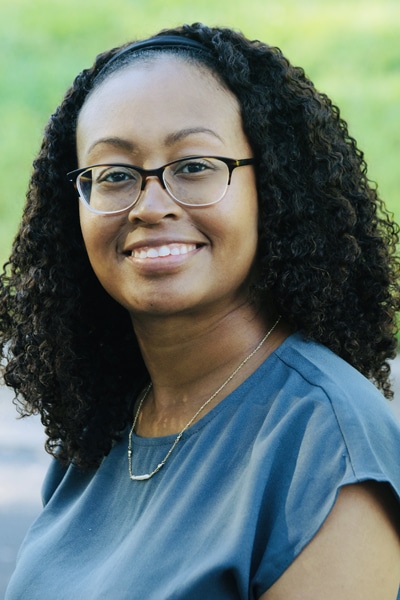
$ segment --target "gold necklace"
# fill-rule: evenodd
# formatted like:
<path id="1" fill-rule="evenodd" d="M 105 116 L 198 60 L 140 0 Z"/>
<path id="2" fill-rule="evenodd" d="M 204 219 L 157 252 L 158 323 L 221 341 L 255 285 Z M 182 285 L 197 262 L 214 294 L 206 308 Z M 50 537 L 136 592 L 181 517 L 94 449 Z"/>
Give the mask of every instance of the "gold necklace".
<path id="1" fill-rule="evenodd" d="M 275 323 L 262 339 L 254 350 L 241 362 L 224 382 L 204 403 L 179 433 L 164 458 L 151 473 L 140 475 L 134 475 L 132 472 L 132 438 L 139 415 L 144 402 L 148 395 L 152 387 L 152 381 L 147 387 L 139 403 L 128 438 L 128 466 L 130 479 L 139 481 L 151 479 L 164 465 L 181 439 L 184 432 L 188 429 L 198 416 L 204 409 L 225 387 L 235 376 L 240 370 L 259 350 L 277 326 L 282 316 L 279 316 Z"/>

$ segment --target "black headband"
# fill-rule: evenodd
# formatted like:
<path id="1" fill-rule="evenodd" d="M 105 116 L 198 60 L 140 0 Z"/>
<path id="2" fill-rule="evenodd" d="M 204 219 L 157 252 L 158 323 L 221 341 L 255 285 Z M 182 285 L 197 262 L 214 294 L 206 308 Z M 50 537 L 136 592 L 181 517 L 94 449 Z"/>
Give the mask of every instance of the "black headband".
<path id="1" fill-rule="evenodd" d="M 169 49 L 181 48 L 193 50 L 194 49 L 210 55 L 211 51 L 201 43 L 195 40 L 185 37 L 173 35 L 166 35 L 164 36 L 158 36 L 133 43 L 123 48 L 109 59 L 100 70 L 97 77 L 121 56 L 127 53 L 136 52 L 140 50 Z"/>

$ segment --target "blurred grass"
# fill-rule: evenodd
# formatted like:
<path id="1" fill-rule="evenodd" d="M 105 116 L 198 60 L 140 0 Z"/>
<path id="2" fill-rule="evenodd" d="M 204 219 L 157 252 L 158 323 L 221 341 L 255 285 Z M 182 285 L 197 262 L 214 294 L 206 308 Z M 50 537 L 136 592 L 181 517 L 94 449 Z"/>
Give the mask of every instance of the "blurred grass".
<path id="1" fill-rule="evenodd" d="M 97 53 L 132 39 L 152 34 L 165 27 L 175 26 L 187 22 L 201 21 L 211 25 L 226 25 L 241 30 L 248 36 L 281 47 L 292 63 L 303 67 L 319 89 L 328 93 L 341 110 L 367 159 L 370 178 L 378 182 L 381 195 L 400 221 L 400 114 L 400 2 L 395 0 L 250 0 L 240 3 L 229 0 L 197 0 L 114 0 L 110 2 L 95 0 L 0 0 L 0 79 L 1 83 L 0 104 L 0 262 L 6 261 L 21 214 L 32 161 L 39 147 L 43 128 L 74 77 L 81 69 L 91 64 Z"/>

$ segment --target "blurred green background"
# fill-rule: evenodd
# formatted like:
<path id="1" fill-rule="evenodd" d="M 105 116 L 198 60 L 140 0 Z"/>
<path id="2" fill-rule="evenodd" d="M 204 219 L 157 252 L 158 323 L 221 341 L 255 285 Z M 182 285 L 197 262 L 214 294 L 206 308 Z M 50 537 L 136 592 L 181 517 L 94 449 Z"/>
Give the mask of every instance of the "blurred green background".
<path id="1" fill-rule="evenodd" d="M 370 179 L 378 182 L 380 193 L 400 221 L 400 114 L 400 0 L 247 0 L 243 2 L 224 0 L 0 0 L 0 170 L 0 262 L 6 261 L 21 214 L 32 161 L 39 147 L 43 129 L 48 118 L 60 101 L 64 92 L 78 71 L 91 64 L 96 53 L 135 38 L 150 35 L 165 27 L 174 26 L 187 22 L 201 21 L 211 25 L 225 25 L 242 30 L 249 38 L 257 38 L 281 48 L 292 63 L 303 67 L 319 89 L 327 93 L 340 108 L 367 159 Z"/>

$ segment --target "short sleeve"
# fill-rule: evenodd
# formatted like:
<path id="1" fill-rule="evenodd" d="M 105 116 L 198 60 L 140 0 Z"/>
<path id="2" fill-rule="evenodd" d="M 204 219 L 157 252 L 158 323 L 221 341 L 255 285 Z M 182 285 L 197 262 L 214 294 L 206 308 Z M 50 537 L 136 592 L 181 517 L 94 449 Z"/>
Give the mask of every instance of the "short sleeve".
<path id="1" fill-rule="evenodd" d="M 262 554 L 253 582 L 254 597 L 259 597 L 279 578 L 317 533 L 333 508 L 339 492 L 343 486 L 369 480 L 389 483 L 396 496 L 400 499 L 400 471 L 398 464 L 400 445 L 400 428 L 386 401 L 373 385 L 347 365 L 344 369 L 344 377 L 348 366 L 351 377 L 341 386 L 327 378 L 323 386 L 315 384 L 312 372 L 307 375 L 307 369 L 291 383 L 291 393 L 285 407 L 279 407 L 273 436 L 279 441 L 275 447 L 264 497 L 264 509 L 261 517 L 262 525 L 259 529 L 258 547 Z"/>

